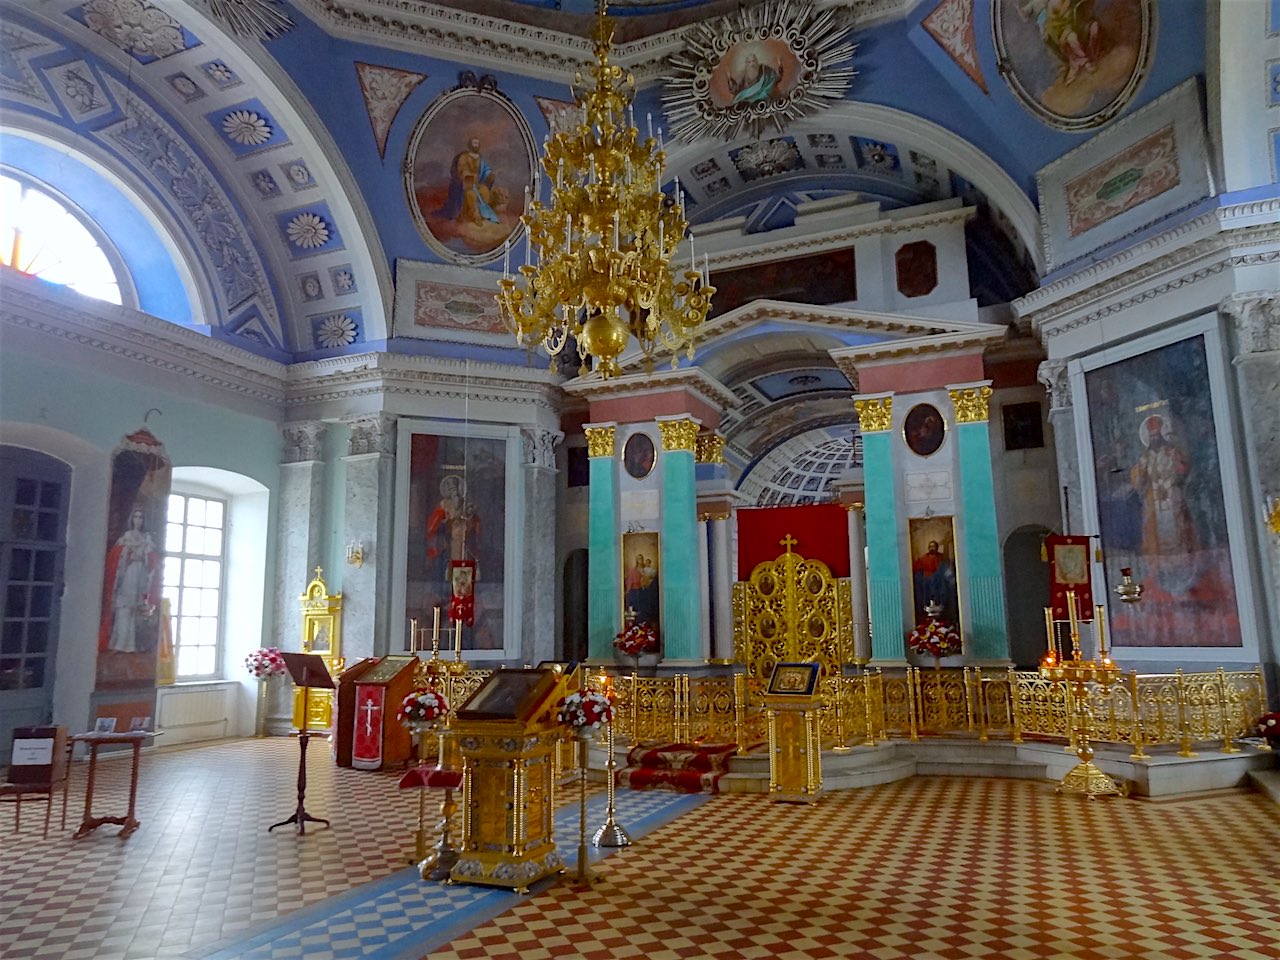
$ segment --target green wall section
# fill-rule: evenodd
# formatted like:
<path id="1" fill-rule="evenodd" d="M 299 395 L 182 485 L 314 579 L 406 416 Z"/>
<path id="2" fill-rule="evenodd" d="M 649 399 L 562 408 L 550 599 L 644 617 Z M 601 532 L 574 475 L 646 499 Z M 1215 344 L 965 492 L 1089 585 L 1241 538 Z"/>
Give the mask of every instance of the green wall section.
<path id="1" fill-rule="evenodd" d="M 662 453 L 662 510 L 661 541 L 662 643 L 664 660 L 693 660 L 702 658 L 701 631 L 701 578 L 698 571 L 698 543 L 695 466 L 694 455 L 691 451 L 675 450 Z"/>
<path id="2" fill-rule="evenodd" d="M 156 408 L 146 425 L 162 443 L 175 466 L 213 466 L 248 476 L 267 486 L 274 493 L 278 485 L 281 438 L 275 420 L 256 417 L 151 386 L 143 379 L 121 379 L 84 366 L 68 366 L 6 348 L 0 368 L 0 416 L 8 422 L 27 422 L 58 429 L 82 439 L 110 454 L 124 435 L 140 428 L 149 409 Z"/>
<path id="3" fill-rule="evenodd" d="M 905 656 L 905 629 L 900 564 L 898 515 L 892 458 L 892 431 L 863 433 L 863 452 L 865 483 L 865 511 L 869 580 L 869 600 L 873 660 L 902 660 Z"/>
<path id="4" fill-rule="evenodd" d="M 613 657 L 613 643 L 621 622 L 621 604 L 620 557 L 617 519 L 616 460 L 610 457 L 592 457 L 589 461 L 588 605 L 588 651 L 591 660 L 611 661 Z"/>
<path id="5" fill-rule="evenodd" d="M 1003 586 L 1002 562 L 997 524 L 988 421 L 956 424 L 955 429 L 959 451 L 961 496 L 964 522 L 964 554 L 968 584 L 967 589 L 971 635 L 968 652 L 973 658 L 1005 660 L 1010 655 Z"/>

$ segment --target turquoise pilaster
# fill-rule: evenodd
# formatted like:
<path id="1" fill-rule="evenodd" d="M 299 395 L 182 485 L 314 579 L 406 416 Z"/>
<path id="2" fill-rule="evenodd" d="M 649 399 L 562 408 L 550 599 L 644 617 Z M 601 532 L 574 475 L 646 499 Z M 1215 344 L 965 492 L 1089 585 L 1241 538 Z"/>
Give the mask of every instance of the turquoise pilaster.
<path id="1" fill-rule="evenodd" d="M 588 441 L 589 457 L 588 580 L 588 648 L 590 660 L 612 661 L 613 641 L 621 625 L 621 564 L 618 531 L 618 484 L 614 444 L 615 426 L 611 424 L 584 426 Z"/>
<path id="2" fill-rule="evenodd" d="M 701 617 L 701 585 L 696 497 L 695 447 L 699 422 L 689 417 L 660 417 L 657 421 L 662 434 L 661 554 L 662 652 L 663 660 L 693 660 L 702 658 Z"/>
<path id="3" fill-rule="evenodd" d="M 872 660 L 904 660 L 906 626 L 904 621 L 899 536 L 899 513 L 894 476 L 892 433 L 892 395 L 855 399 L 862 432 L 865 487 L 865 511 L 871 650 Z"/>
<path id="4" fill-rule="evenodd" d="M 981 660 L 1008 660 L 1009 642 L 1003 583 L 1004 579 L 996 511 L 988 416 L 989 385 L 981 383 L 948 388 L 955 410 L 955 431 L 958 448 L 961 501 L 964 523 L 963 555 L 967 577 L 967 599 L 971 635 L 966 645 L 969 656 Z"/>

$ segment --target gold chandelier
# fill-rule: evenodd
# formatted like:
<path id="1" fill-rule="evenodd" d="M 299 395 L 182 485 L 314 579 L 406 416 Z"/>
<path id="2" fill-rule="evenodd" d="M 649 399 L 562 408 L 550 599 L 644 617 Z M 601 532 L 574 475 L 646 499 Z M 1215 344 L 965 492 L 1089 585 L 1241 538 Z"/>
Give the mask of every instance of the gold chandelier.
<path id="1" fill-rule="evenodd" d="M 621 373 L 616 360 L 634 336 L 650 367 L 656 351 L 670 351 L 673 369 L 683 349 L 692 360 L 696 336 L 706 317 L 714 289 L 709 283 L 706 257 L 699 271 L 691 240 L 686 270 L 671 262 L 688 227 L 678 178 L 671 197 L 662 192 L 664 151 L 660 133 L 655 140 L 650 122 L 647 138 L 641 140 L 633 117 L 634 77 L 609 61 L 614 28 L 602 1 L 594 37 L 595 60 L 586 79 L 578 72 L 571 86 L 577 109 L 568 113 L 574 125 L 548 136 L 541 163 L 552 186 L 549 206 L 533 198 L 521 219 L 526 231 L 526 263 L 512 276 L 508 249 L 497 296 L 504 321 L 520 343 L 532 349 L 540 344 L 551 357 L 553 371 L 570 338 L 576 343 L 583 376 L 589 371 L 588 357 L 596 358 L 596 369 L 605 379 Z"/>

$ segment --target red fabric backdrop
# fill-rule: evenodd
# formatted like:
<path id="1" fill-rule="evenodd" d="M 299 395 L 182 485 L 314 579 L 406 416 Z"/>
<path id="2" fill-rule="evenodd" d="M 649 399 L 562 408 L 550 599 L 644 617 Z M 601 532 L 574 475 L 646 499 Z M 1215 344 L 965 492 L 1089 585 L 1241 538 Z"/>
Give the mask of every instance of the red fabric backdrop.
<path id="1" fill-rule="evenodd" d="M 838 504 L 814 504 L 800 506 L 739 509 L 737 513 L 738 537 L 738 580 L 747 580 L 757 564 L 774 560 L 786 550 L 779 542 L 788 534 L 798 542 L 791 549 L 805 558 L 823 561 L 836 577 L 849 577 L 848 524 L 845 508 Z"/>

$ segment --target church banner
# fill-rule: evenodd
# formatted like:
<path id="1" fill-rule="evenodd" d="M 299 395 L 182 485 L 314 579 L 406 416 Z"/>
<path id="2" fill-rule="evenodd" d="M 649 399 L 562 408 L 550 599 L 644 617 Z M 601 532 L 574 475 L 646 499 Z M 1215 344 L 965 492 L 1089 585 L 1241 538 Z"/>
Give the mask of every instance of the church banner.
<path id="1" fill-rule="evenodd" d="M 1080 620 L 1091 621 L 1094 617 L 1094 607 L 1090 571 L 1090 546 L 1091 538 L 1087 536 L 1050 535 L 1045 538 L 1045 549 L 1050 568 L 1050 593 L 1054 620 L 1064 621 L 1069 620 L 1066 592 L 1071 591 L 1075 594 L 1077 615 Z"/>

